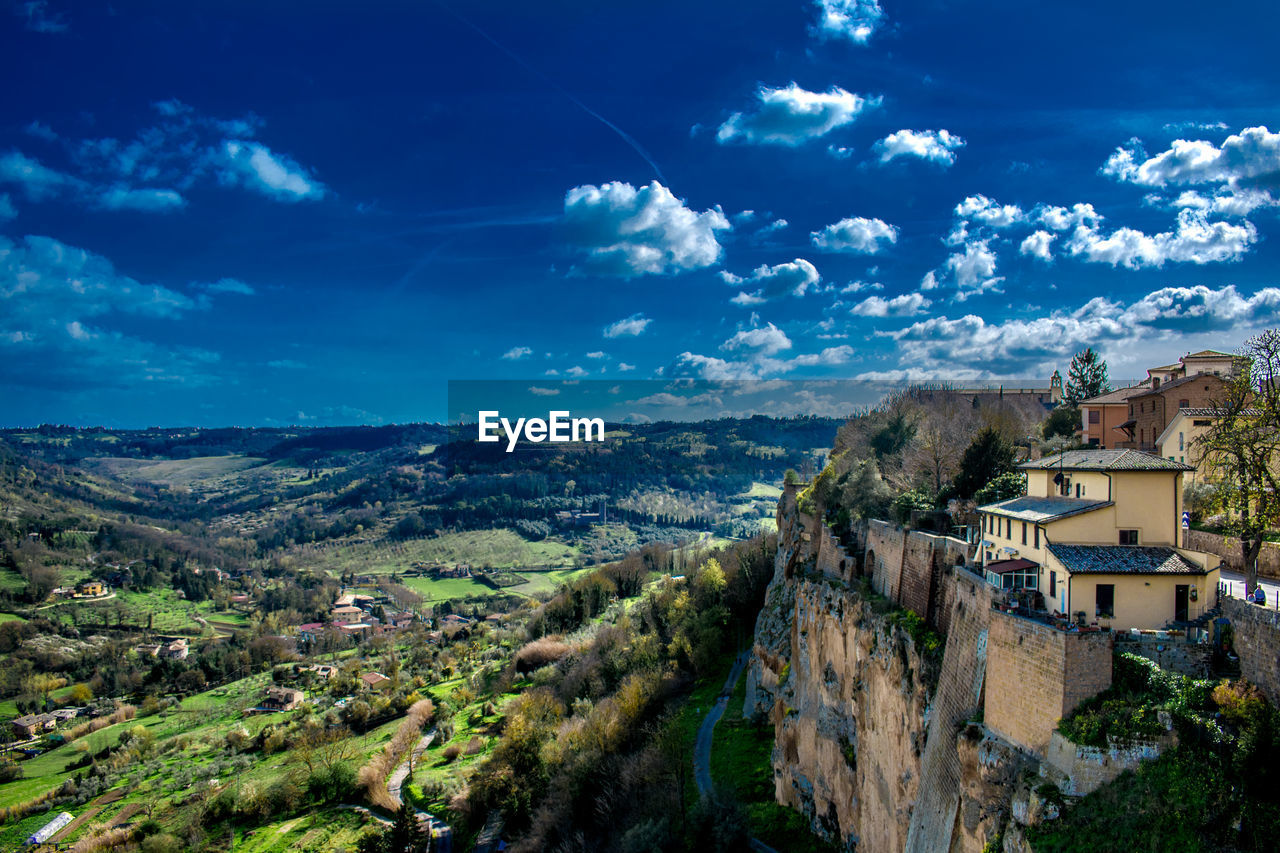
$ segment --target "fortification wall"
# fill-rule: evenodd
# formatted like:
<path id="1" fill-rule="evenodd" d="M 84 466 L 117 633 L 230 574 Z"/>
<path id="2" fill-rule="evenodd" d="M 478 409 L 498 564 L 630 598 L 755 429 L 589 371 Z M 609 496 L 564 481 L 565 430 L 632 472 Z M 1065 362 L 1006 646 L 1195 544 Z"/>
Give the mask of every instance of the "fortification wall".
<path id="1" fill-rule="evenodd" d="M 1230 620 L 1234 633 L 1234 649 L 1239 656 L 1242 677 L 1257 685 L 1272 704 L 1280 704 L 1280 611 L 1249 603 L 1235 598 L 1227 597 L 1222 599 L 1224 615 Z"/>
<path id="2" fill-rule="evenodd" d="M 985 722 L 991 730 L 1022 748 L 1042 756 L 1046 754 L 1051 736 L 1059 720 L 1084 699 L 1094 695 L 1111 684 L 1111 633 L 1097 632 L 1078 633 L 1066 632 L 1011 614 L 995 611 L 991 615 L 990 639 L 987 660 L 987 688 Z"/>
<path id="3" fill-rule="evenodd" d="M 1204 531 L 1186 530 L 1183 534 L 1184 547 L 1190 550 L 1205 552 L 1216 555 L 1223 559 L 1225 568 L 1238 572 L 1243 572 L 1243 557 L 1240 543 L 1238 539 Z M 1258 568 L 1260 576 L 1280 580 L 1280 544 L 1265 542 L 1258 556 Z"/>
<path id="4" fill-rule="evenodd" d="M 972 718 L 982 703 L 986 670 L 993 589 L 980 578 L 964 569 L 952 569 L 948 577 L 951 605 L 947 638 L 939 681 L 931 707 L 925 747 L 921 762 L 920 796 L 912 813 L 905 850 L 923 853 L 950 849 L 961 795 L 961 763 L 957 748 L 956 733 L 965 720 Z"/>

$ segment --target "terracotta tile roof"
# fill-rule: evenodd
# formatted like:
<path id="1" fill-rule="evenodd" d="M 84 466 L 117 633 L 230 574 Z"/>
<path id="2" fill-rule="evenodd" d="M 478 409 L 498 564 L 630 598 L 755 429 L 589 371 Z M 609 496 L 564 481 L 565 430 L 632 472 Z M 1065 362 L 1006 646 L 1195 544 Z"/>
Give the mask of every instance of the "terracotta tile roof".
<path id="1" fill-rule="evenodd" d="M 1114 390 L 1102 395 L 1081 401 L 1080 406 L 1112 404 L 1124 403 L 1130 398 L 1139 394 L 1146 393 L 1152 389 L 1146 383 Z"/>
<path id="2" fill-rule="evenodd" d="M 1117 545 L 1060 545 L 1054 544 L 1049 546 L 1049 550 L 1071 574 L 1168 574 L 1201 575 L 1206 574 L 1206 570 L 1170 547 L 1125 546 Z"/>
<path id="3" fill-rule="evenodd" d="M 1096 449 L 1068 451 L 1021 464 L 1020 469 L 1050 469 L 1104 471 L 1191 471 L 1196 469 L 1192 466 L 1172 461 L 1152 454 L 1130 449 L 1118 450 Z"/>
<path id="4" fill-rule="evenodd" d="M 1103 501 L 1055 496 L 1045 497 L 1022 496 L 979 507 L 979 511 L 994 513 L 1024 521 L 1039 522 L 1049 521 L 1092 511 L 1112 505 L 1111 501 Z"/>

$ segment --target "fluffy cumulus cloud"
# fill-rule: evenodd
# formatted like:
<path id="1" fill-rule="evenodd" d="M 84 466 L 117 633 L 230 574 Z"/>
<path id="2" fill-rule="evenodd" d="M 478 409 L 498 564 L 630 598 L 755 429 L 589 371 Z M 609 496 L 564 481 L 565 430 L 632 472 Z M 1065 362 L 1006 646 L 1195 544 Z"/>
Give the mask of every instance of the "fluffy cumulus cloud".
<path id="1" fill-rule="evenodd" d="M 824 93 L 807 91 L 793 82 L 785 88 L 761 87 L 757 92 L 758 103 L 754 112 L 735 112 L 720 126 L 716 139 L 722 144 L 733 142 L 797 146 L 851 123 L 866 109 L 879 105 L 881 98 L 868 98 L 834 87 Z"/>
<path id="2" fill-rule="evenodd" d="M 737 353 L 738 357 L 729 359 L 684 352 L 663 372 L 671 378 L 696 378 L 715 381 L 736 380 L 756 380 L 784 374 L 803 367 L 839 366 L 853 359 L 854 351 L 848 344 L 826 348 L 816 353 L 801 354 L 785 359 L 775 358 L 774 354 L 762 349 L 752 352 Z"/>
<path id="3" fill-rule="evenodd" d="M 983 195 L 982 194 L 967 197 L 955 207 L 954 213 L 958 219 L 971 221 L 996 229 L 1005 229 L 1023 220 L 1023 211 L 1017 205 L 1002 205 Z"/>
<path id="4" fill-rule="evenodd" d="M 818 11 L 818 18 L 814 31 L 822 37 L 846 39 L 856 44 L 865 45 L 873 35 L 884 23 L 885 13 L 877 0 L 816 0 L 815 5 Z"/>
<path id="5" fill-rule="evenodd" d="M 910 293 L 887 299 L 874 295 L 867 298 L 855 305 L 850 312 L 855 315 L 880 318 L 891 317 L 907 317 L 916 315 L 932 304 L 930 300 L 919 293 Z"/>
<path id="6" fill-rule="evenodd" d="M 1040 228 L 1022 240 L 1019 249 L 1020 253 L 1047 262 L 1052 262 L 1052 244 L 1058 235 Z"/>
<path id="7" fill-rule="evenodd" d="M 931 130 L 917 131 L 904 129 L 893 133 L 874 144 L 873 149 L 878 155 L 880 162 L 886 163 L 900 157 L 912 157 L 926 160 L 949 166 L 955 162 L 955 150 L 965 145 L 965 140 L 945 130 Z"/>
<path id="8" fill-rule="evenodd" d="M 1070 209 L 1058 206 L 1039 206 L 1033 212 L 1033 217 L 1035 221 L 1053 231 L 1061 231 L 1081 226 L 1096 227 L 1102 218 L 1094 209 L 1091 204 L 1076 203 Z"/>
<path id="9" fill-rule="evenodd" d="M 0 236 L 0 301 L 7 309 L 0 313 L 0 383 L 24 385 L 36 379 L 44 385 L 63 388 L 88 387 L 109 383 L 127 385 L 141 381 L 203 382 L 208 366 L 217 361 L 217 354 L 188 347 L 164 346 L 114 328 L 124 317 L 134 317 L 127 323 L 131 329 L 145 328 L 145 320 L 170 323 L 202 305 L 202 301 L 159 285 L 145 285 L 117 271 L 108 259 L 48 237 L 26 236 L 20 244 Z"/>
<path id="10" fill-rule="evenodd" d="M 1186 335 L 1204 333 L 1220 336 L 1227 331 L 1239 337 L 1280 322 L 1280 288 L 1264 288 L 1249 296 L 1242 295 L 1233 286 L 1163 287 L 1128 305 L 1098 297 L 1072 312 L 1058 312 L 1032 319 L 1012 319 L 993 324 L 974 314 L 954 319 L 936 316 L 887 335 L 897 343 L 899 361 L 912 364 L 921 376 L 1020 377 L 1045 375 L 1064 364 L 1087 342 L 1105 355 L 1131 353 L 1151 344 L 1157 353 L 1185 345 Z"/>
<path id="11" fill-rule="evenodd" d="M 741 351 L 748 351 L 769 356 L 792 347 L 792 342 L 782 330 L 771 323 L 764 327 L 745 330 L 741 330 L 722 344 L 721 349 L 728 352 Z"/>
<path id="12" fill-rule="evenodd" d="M 843 219 L 811 234 L 812 245 L 821 250 L 832 252 L 843 252 L 875 255 L 898 240 L 899 229 L 877 218 L 852 217 Z"/>
<path id="13" fill-rule="evenodd" d="M 255 115 L 230 120 L 199 115 L 193 108 L 178 101 L 164 101 L 152 105 L 158 115 L 157 123 L 139 130 L 133 139 L 103 138 L 64 139 L 45 125 L 34 123 L 26 128 L 29 134 L 48 141 L 60 141 L 67 154 L 65 166 L 55 169 L 14 150 L 0 157 L 0 183 L 16 184 L 35 202 L 60 196 L 99 211 L 169 212 L 179 210 L 188 204 L 183 192 L 202 183 L 242 188 L 281 202 L 322 199 L 329 191 L 310 171 L 288 155 L 273 150 L 257 139 L 264 125 Z"/>
<path id="14" fill-rule="evenodd" d="M 1212 183 L 1231 184 L 1263 184 L 1274 186 L 1280 183 L 1280 133 L 1271 133 L 1265 125 L 1245 129 L 1226 138 L 1220 146 L 1205 140 L 1176 139 L 1167 150 L 1147 158 L 1136 141 L 1115 151 L 1103 167 L 1103 173 L 1120 180 L 1151 187 Z"/>
<path id="15" fill-rule="evenodd" d="M 1178 209 L 1191 209 L 1214 215 L 1233 217 L 1245 217 L 1260 208 L 1279 206 L 1280 202 L 1264 190 L 1252 189 L 1234 189 L 1223 187 L 1214 192 L 1212 196 L 1207 196 L 1195 190 L 1185 190 L 1168 202 L 1168 206 Z M 1156 196 L 1157 204 L 1165 201 L 1162 197 Z"/>
<path id="16" fill-rule="evenodd" d="M 629 317 L 619 320 L 605 327 L 603 334 L 605 338 L 634 337 L 643 334 L 651 322 L 650 318 L 645 317 L 641 314 L 635 314 Z"/>
<path id="17" fill-rule="evenodd" d="M 788 295 L 801 297 L 815 288 L 820 281 L 820 275 L 813 263 L 798 257 L 795 261 L 773 265 L 761 265 L 749 276 L 745 277 L 722 271 L 719 276 L 728 284 L 742 288 L 730 302 L 742 306 L 758 305 L 773 299 Z"/>
<path id="18" fill-rule="evenodd" d="M 991 290 L 998 290 L 998 286 L 1003 279 L 995 276 L 997 265 L 997 256 L 989 246 L 989 241 L 979 240 L 965 244 L 963 250 L 950 255 L 943 266 L 944 273 L 954 284 L 957 290 L 956 298 L 961 301 Z M 922 290 L 928 290 L 936 288 L 938 284 L 936 277 L 930 282 L 922 283 Z"/>
<path id="19" fill-rule="evenodd" d="M 701 212 L 692 210 L 660 183 L 655 181 L 640 189 L 623 182 L 579 186 L 569 190 L 565 197 L 564 224 L 568 240 L 584 253 L 583 269 L 594 273 L 630 277 L 648 274 L 676 273 L 713 265 L 719 261 L 722 251 L 716 232 L 731 229 L 730 223 L 718 206 Z"/>
<path id="20" fill-rule="evenodd" d="M 1179 212 L 1175 230 L 1152 235 L 1124 226 L 1106 235 L 1095 226 L 1078 225 L 1063 248 L 1070 254 L 1089 262 L 1102 263 L 1134 269 L 1163 266 L 1167 262 L 1184 262 L 1203 264 L 1239 260 L 1257 239 L 1257 228 L 1250 222 L 1233 223 L 1221 221 L 1209 222 L 1202 211 L 1186 209 Z"/>
<path id="21" fill-rule="evenodd" d="M 505 360 L 517 361 L 525 359 L 532 355 L 532 349 L 527 346 L 514 346 L 500 357 Z"/>

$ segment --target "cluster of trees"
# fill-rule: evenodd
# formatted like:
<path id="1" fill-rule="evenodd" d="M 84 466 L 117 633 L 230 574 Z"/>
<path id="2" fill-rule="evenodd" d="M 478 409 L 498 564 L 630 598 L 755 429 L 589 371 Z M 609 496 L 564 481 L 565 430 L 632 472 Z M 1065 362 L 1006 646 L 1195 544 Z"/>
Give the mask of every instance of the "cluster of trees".
<path id="1" fill-rule="evenodd" d="M 473 832 L 491 811 L 500 810 L 506 823 L 503 836 L 516 838 L 516 850 L 541 850 L 573 845 L 580 849 L 678 849 L 691 834 L 694 817 L 687 813 L 684 794 L 692 784 L 691 761 L 684 738 L 665 715 L 682 699 L 695 678 L 707 677 L 726 654 L 750 634 L 771 574 L 775 541 L 759 538 L 714 553 L 680 579 L 651 589 L 614 621 L 597 627 L 584 647 L 543 640 L 527 648 L 521 668 L 532 669 L 532 684 L 508 705 L 501 740 L 472 777 L 466 798 L 454 804 L 457 826 Z M 603 569 L 587 587 L 615 585 L 621 567 L 610 576 Z M 548 625 L 545 607 L 530 625 Z"/>

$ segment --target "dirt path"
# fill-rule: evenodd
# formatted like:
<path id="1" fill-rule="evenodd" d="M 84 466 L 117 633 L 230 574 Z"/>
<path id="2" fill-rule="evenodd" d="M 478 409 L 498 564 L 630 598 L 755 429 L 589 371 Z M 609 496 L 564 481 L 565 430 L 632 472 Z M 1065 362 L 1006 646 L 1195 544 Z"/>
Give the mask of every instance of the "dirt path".
<path id="1" fill-rule="evenodd" d="M 747 652 L 743 652 L 736 659 L 729 673 L 724 686 L 715 703 L 708 713 L 697 734 L 693 759 L 696 783 L 700 796 L 707 797 L 713 793 L 714 786 L 710 772 L 711 749 L 715 727 L 726 709 L 729 698 L 744 670 L 747 660 Z"/>
<path id="2" fill-rule="evenodd" d="M 695 779 L 700 796 L 704 798 L 711 796 L 714 790 L 714 785 L 710 771 L 711 753 L 715 727 L 725 712 L 730 697 L 747 664 L 749 652 L 744 650 L 737 658 L 715 703 L 709 711 L 700 728 L 696 740 L 693 760 L 695 773 Z M 778 853 L 772 848 L 752 836 L 749 840 L 750 848 L 758 853 Z"/>
<path id="3" fill-rule="evenodd" d="M 411 751 L 411 755 L 399 764 L 392 772 L 387 781 L 387 788 L 392 800 L 398 805 L 402 804 L 401 791 L 404 783 L 409 774 L 411 761 L 416 763 L 432 742 L 436 735 L 436 730 L 434 729 L 421 737 L 421 738 Z"/>

